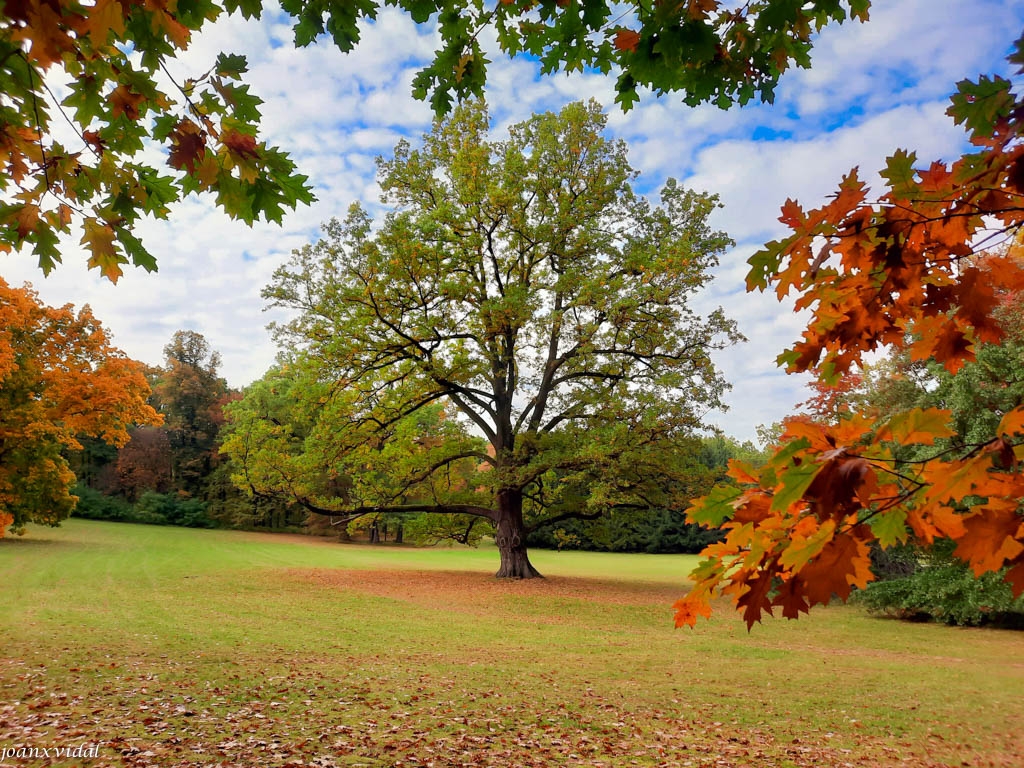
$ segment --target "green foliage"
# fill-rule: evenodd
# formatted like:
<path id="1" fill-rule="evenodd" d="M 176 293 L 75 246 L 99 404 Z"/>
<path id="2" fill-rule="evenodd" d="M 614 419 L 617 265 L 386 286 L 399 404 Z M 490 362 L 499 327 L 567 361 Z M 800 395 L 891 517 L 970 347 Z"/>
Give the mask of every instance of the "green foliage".
<path id="1" fill-rule="evenodd" d="M 594 520 L 569 520 L 531 532 L 529 539 L 531 546 L 557 549 L 620 552 L 673 553 L 697 553 L 709 544 L 720 540 L 722 533 L 716 528 L 721 520 L 711 517 L 696 524 L 687 521 L 687 512 L 679 509 L 647 508 L 631 510 L 618 510 Z M 730 460 L 737 460 L 759 465 L 764 462 L 764 455 L 747 441 L 743 443 L 722 435 L 715 435 L 691 444 L 690 456 L 679 465 L 687 465 L 691 476 L 688 484 L 694 497 L 703 492 L 714 482 L 721 480 Z M 731 513 L 728 500 L 739 495 L 738 489 L 722 488 L 711 493 L 725 492 L 722 501 Z"/>
<path id="2" fill-rule="evenodd" d="M 176 494 L 162 494 L 151 491 L 144 493 L 136 503 L 132 504 L 121 497 L 103 493 L 80 483 L 72 490 L 78 499 L 73 516 L 86 519 L 177 526 L 197 528 L 215 528 L 218 523 L 207 514 L 207 504 L 201 501 Z"/>
<path id="3" fill-rule="evenodd" d="M 116 283 L 127 263 L 153 271 L 157 261 L 133 232 L 144 216 L 167 218 L 171 204 L 194 192 L 212 192 L 226 214 L 252 224 L 258 216 L 280 223 L 285 209 L 314 200 L 305 178 L 284 154 L 256 139 L 260 100 L 238 81 L 246 66 L 243 57 L 221 55 L 205 75 L 177 82 L 170 64 L 175 54 L 186 49 L 192 35 L 222 14 L 224 6 L 210 0 L 173 4 L 132 4 L 103 0 L 89 6 L 62 0 L 44 7 L 36 3 L 6 4 L 0 20 L 0 87 L 6 98 L 0 112 L 0 157 L 8 158 L 0 172 L 0 252 L 30 247 L 45 274 L 62 260 L 56 245 L 60 234 L 71 234 L 76 220 L 92 266 Z M 160 169 L 139 158 L 140 151 L 156 142 L 168 149 L 167 165 Z M 69 81 L 69 94 L 60 102 L 47 81 Z M 73 128 L 66 143 L 54 137 L 54 122 Z"/>
<path id="4" fill-rule="evenodd" d="M 220 357 L 201 333 L 181 330 L 174 333 L 170 342 L 164 347 L 165 365 L 156 375 L 154 402 L 165 420 L 165 429 L 170 445 L 173 481 L 173 487 L 195 497 L 205 496 L 205 486 L 214 468 L 219 429 L 223 421 L 222 406 L 229 396 L 227 384 L 219 375 Z"/>
<path id="5" fill-rule="evenodd" d="M 139 500 L 134 508 L 131 521 L 136 522 L 161 525 L 171 525 L 196 528 L 212 528 L 217 526 L 207 515 L 205 502 L 176 494 L 161 494 L 147 491 Z"/>
<path id="6" fill-rule="evenodd" d="M 462 544 L 474 547 L 479 545 L 484 536 L 494 535 L 493 527 L 488 521 L 476 516 L 422 513 L 402 516 L 399 520 L 392 519 L 391 525 L 399 524 L 403 526 L 404 540 L 409 543 L 431 546 L 447 542 Z"/>
<path id="7" fill-rule="evenodd" d="M 988 572 L 976 577 L 968 565 L 953 557 L 954 542 L 943 540 L 918 557 L 917 569 L 911 575 L 874 582 L 858 594 L 857 599 L 874 612 L 906 619 L 932 619 L 954 625 L 976 625 L 988 623 L 1024 623 L 1024 596 L 1014 599 L 1010 587 L 998 572 Z"/>
<path id="8" fill-rule="evenodd" d="M 700 463 L 717 473 L 720 479 L 724 477 L 729 461 L 734 459 L 755 466 L 760 466 L 765 463 L 767 456 L 763 450 L 759 449 L 749 441 L 742 442 L 724 435 L 715 435 L 702 438 L 699 459 Z"/>
<path id="9" fill-rule="evenodd" d="M 132 505 L 121 497 L 108 495 L 80 482 L 72 490 L 73 495 L 78 496 L 78 501 L 72 514 L 76 517 L 97 520 L 122 521 L 131 521 L 133 517 Z"/>
<path id="10" fill-rule="evenodd" d="M 528 540 L 530 546 L 548 549 L 657 554 L 684 553 L 688 554 L 699 553 L 705 546 L 721 539 L 719 531 L 686 522 L 686 512 L 664 509 L 649 509 L 626 514 L 607 515 L 595 520 L 566 520 L 553 527 L 545 527 L 530 533 Z"/>

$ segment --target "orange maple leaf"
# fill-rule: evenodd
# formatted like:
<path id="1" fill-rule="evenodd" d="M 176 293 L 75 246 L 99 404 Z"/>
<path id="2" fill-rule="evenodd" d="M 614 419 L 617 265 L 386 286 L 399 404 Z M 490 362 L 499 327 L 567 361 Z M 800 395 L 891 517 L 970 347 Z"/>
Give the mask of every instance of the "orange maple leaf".
<path id="1" fill-rule="evenodd" d="M 197 165 L 203 158 L 206 152 L 205 133 L 201 131 L 197 125 L 190 120 L 185 119 L 181 121 L 169 135 L 172 145 L 168 161 L 171 166 L 180 170 L 185 169 L 189 174 L 194 174 Z"/>
<path id="2" fill-rule="evenodd" d="M 1024 592 L 1024 562 L 1019 562 L 1009 569 L 1003 578 L 1011 587 L 1014 597 L 1020 597 Z"/>
<path id="3" fill-rule="evenodd" d="M 998 570 L 1006 560 L 1012 560 L 1024 552 L 1024 520 L 1018 512 L 1019 502 L 1012 499 L 1002 499 L 991 501 L 964 519 L 965 534 L 958 540 L 954 555 L 971 565 L 976 575 Z"/>
<path id="4" fill-rule="evenodd" d="M 687 596 L 676 601 L 673 606 L 675 610 L 675 625 L 678 629 L 683 626 L 695 627 L 698 617 L 709 618 L 712 612 L 707 597 L 703 595 L 698 595 L 692 591 Z"/>
<path id="5" fill-rule="evenodd" d="M 952 415 L 951 410 L 932 408 L 924 409 L 916 408 L 915 409 L 895 415 L 878 431 L 876 439 L 880 441 L 894 441 L 904 445 L 914 444 L 933 445 L 936 439 L 950 437 L 957 433 L 950 426 Z"/>
<path id="6" fill-rule="evenodd" d="M 614 46 L 617 50 L 624 51 L 635 52 L 638 48 L 640 40 L 640 34 L 634 30 L 620 29 L 616 31 L 614 39 Z"/>
<path id="7" fill-rule="evenodd" d="M 788 619 L 797 619 L 800 612 L 809 613 L 809 605 L 804 596 L 805 588 L 803 580 L 795 576 L 784 581 L 779 588 L 775 597 L 772 602 L 773 606 L 781 606 L 783 610 L 783 616 Z"/>
<path id="8" fill-rule="evenodd" d="M 910 355 L 912 360 L 924 360 L 933 359 L 944 364 L 948 371 L 953 374 L 957 373 L 966 362 L 972 362 L 975 358 L 972 342 L 954 320 L 943 316 L 923 317 L 916 322 L 914 328 L 921 336 L 920 340 L 910 344 Z"/>
<path id="9" fill-rule="evenodd" d="M 759 485 L 759 479 L 754 473 L 755 470 L 748 464 L 742 461 L 735 459 L 729 459 L 727 475 L 740 483 Z"/>
<path id="10" fill-rule="evenodd" d="M 121 259 L 117 252 L 115 244 L 115 233 L 112 227 L 105 222 L 89 217 L 83 223 L 84 233 L 80 244 L 87 245 L 90 251 L 90 257 L 88 261 L 89 268 L 99 267 L 103 274 L 115 284 L 123 272 L 120 266 Z"/>
<path id="11" fill-rule="evenodd" d="M 755 622 L 760 622 L 764 611 L 773 616 L 771 595 L 774 587 L 775 573 L 774 569 L 744 571 L 741 579 L 735 583 L 743 585 L 744 589 L 735 601 L 738 608 L 744 608 L 743 616 L 749 632 Z"/>
<path id="12" fill-rule="evenodd" d="M 228 147 L 231 152 L 243 158 L 259 159 L 259 154 L 255 137 L 230 129 L 223 132 L 221 136 L 221 140 L 224 145 Z"/>
<path id="13" fill-rule="evenodd" d="M 997 434 L 1009 436 L 1016 433 L 1020 434 L 1024 434 L 1024 406 L 1019 407 L 1006 413 L 1002 418 L 997 429 Z"/>
<path id="14" fill-rule="evenodd" d="M 92 40 L 92 44 L 99 49 L 105 46 L 110 32 L 114 32 L 116 37 L 120 38 L 125 33 L 125 10 L 118 0 L 98 0 L 90 11 L 83 27 Z"/>
<path id="15" fill-rule="evenodd" d="M 116 117 L 123 115 L 132 121 L 138 120 L 140 116 L 139 106 L 146 98 L 144 95 L 133 92 L 127 85 L 121 84 L 109 95 L 108 100 L 111 105 L 112 116 Z"/>
<path id="16" fill-rule="evenodd" d="M 697 20 L 701 20 L 705 19 L 714 11 L 718 9 L 719 5 L 719 0 L 688 0 L 687 5 L 687 14 L 690 19 Z"/>
<path id="17" fill-rule="evenodd" d="M 828 603 L 834 594 L 844 601 L 848 599 L 853 586 L 864 588 L 874 577 L 870 569 L 870 559 L 868 546 L 865 542 L 848 534 L 841 533 L 828 542 L 817 557 L 800 571 L 800 576 L 805 584 L 805 593 L 811 605 Z"/>
<path id="18" fill-rule="evenodd" d="M 24 238 L 34 231 L 39 224 L 40 214 L 40 208 L 34 204 L 25 204 L 16 208 L 13 217 L 17 224 L 17 231 L 19 238 Z"/>

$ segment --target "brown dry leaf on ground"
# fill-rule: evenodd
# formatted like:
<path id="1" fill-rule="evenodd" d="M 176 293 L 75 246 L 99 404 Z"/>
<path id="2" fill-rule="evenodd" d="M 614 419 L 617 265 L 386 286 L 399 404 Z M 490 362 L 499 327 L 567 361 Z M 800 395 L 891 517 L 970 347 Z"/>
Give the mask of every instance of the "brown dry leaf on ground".
<path id="1" fill-rule="evenodd" d="M 361 570 L 326 569 L 292 569 L 285 572 L 291 577 L 306 580 L 318 586 L 352 590 L 372 595 L 409 602 L 423 607 L 472 613 L 493 613 L 501 602 L 510 598 L 542 598 L 546 600 L 574 600 L 613 605 L 659 606 L 664 608 L 677 599 L 680 590 L 678 586 L 644 582 L 627 583 L 616 581 L 554 576 L 543 579 L 513 580 L 499 580 L 488 574 L 466 571 Z"/>

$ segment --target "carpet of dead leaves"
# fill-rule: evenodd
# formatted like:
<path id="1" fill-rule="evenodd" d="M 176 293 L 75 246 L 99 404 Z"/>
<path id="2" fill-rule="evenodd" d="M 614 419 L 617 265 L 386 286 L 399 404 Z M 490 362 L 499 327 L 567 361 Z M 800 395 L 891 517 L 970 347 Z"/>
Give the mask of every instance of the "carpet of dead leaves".
<path id="1" fill-rule="evenodd" d="M 306 580 L 323 587 L 353 590 L 376 596 L 406 601 L 425 608 L 433 607 L 473 614 L 493 613 L 497 604 L 510 598 L 542 598 L 546 600 L 582 600 L 591 603 L 615 605 L 671 605 L 679 596 L 679 586 L 645 582 L 627 582 L 554 576 L 538 579 L 504 581 L 484 573 L 467 571 L 350 570 L 330 569 L 288 570 L 289 577 Z M 551 616 L 551 621 L 559 621 L 558 616 Z"/>
<path id="2" fill-rule="evenodd" d="M 99 758 L 83 761 L 56 758 L 0 760 L 2 768 L 49 766 L 93 768 L 177 768 L 269 766 L 279 768 L 481 767 L 536 768 L 555 766 L 694 768 L 855 768 L 895 766 L 902 768 L 1019 768 L 1024 765 L 1024 735 L 1019 747 L 986 752 L 985 745 L 951 762 L 938 734 L 928 743 L 902 743 L 846 733 L 842 748 L 829 745 L 831 734 L 806 738 L 783 737 L 769 727 L 748 729 L 715 720 L 713 711 L 696 711 L 688 717 L 587 688 L 559 692 L 559 676 L 481 689 L 468 687 L 458 663 L 486 663 L 486 648 L 479 659 L 453 659 L 449 668 L 426 665 L 417 655 L 348 656 L 336 650 L 297 655 L 250 647 L 234 657 L 175 658 L 142 652 L 130 657 L 96 650 L 82 666 L 68 667 L 60 659 L 0 658 L 0 748 L 98 746 Z M 289 570 L 275 577 L 305 582 L 313 589 L 345 590 L 495 621 L 502 600 L 531 596 L 622 605 L 667 605 L 678 591 L 669 586 L 561 578 L 507 584 L 474 572 Z"/>

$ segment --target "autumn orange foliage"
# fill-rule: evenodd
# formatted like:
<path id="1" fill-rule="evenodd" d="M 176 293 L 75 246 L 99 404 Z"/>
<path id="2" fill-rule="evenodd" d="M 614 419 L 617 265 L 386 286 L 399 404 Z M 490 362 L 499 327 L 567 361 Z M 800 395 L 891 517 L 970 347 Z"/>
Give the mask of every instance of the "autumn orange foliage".
<path id="1" fill-rule="evenodd" d="M 45 307 L 30 288 L 13 288 L 0 278 L 0 537 L 9 525 L 19 530 L 27 521 L 55 524 L 69 515 L 77 499 L 68 492 L 75 480 L 62 452 L 81 450 L 80 436 L 98 437 L 118 447 L 128 441 L 128 428 L 136 424 L 159 424 L 162 418 L 145 402 L 150 391 L 141 366 L 110 344 L 109 336 L 87 306 L 76 313 L 70 305 L 59 308 Z"/>
<path id="2" fill-rule="evenodd" d="M 964 445 L 935 443 L 953 435 L 949 410 L 915 409 L 882 419 L 847 410 L 832 420 L 791 418 L 770 461 L 758 470 L 733 462 L 729 474 L 733 482 L 696 501 L 690 520 L 725 529 L 725 541 L 706 548 L 704 561 L 694 572 L 695 588 L 677 604 L 676 626 L 690 625 L 707 612 L 714 593 L 732 598 L 749 626 L 778 607 L 788 619 L 837 597 L 844 600 L 872 579 L 869 555 L 871 545 L 886 547 L 909 540 L 928 544 L 941 537 L 957 542 L 954 554 L 979 574 L 1002 571 L 1015 596 L 1024 593 L 1024 402 L 1002 413 L 997 429 L 985 441 Z M 954 373 L 973 358 L 978 343 L 1000 343 L 1005 333 L 997 309 L 1024 296 L 1024 249 L 1019 235 L 1024 221 L 1024 100 L 1013 95 L 1010 81 L 996 77 L 961 83 L 948 114 L 968 128 L 975 150 L 948 165 L 939 161 L 920 168 L 913 153 L 896 152 L 883 173 L 889 189 L 873 202 L 854 168 L 828 205 L 807 212 L 793 200 L 783 206 L 781 219 L 794 233 L 752 256 L 748 290 L 774 288 L 780 299 L 795 290 L 797 310 L 809 310 L 813 316 L 801 340 L 778 359 L 790 372 L 817 372 L 825 389 L 861 362 L 866 353 L 884 348 L 907 351 L 912 360 L 934 359 Z M 906 446 L 931 446 L 925 459 L 906 461 Z M 1024 37 L 1010 61 L 1024 69 Z"/>

